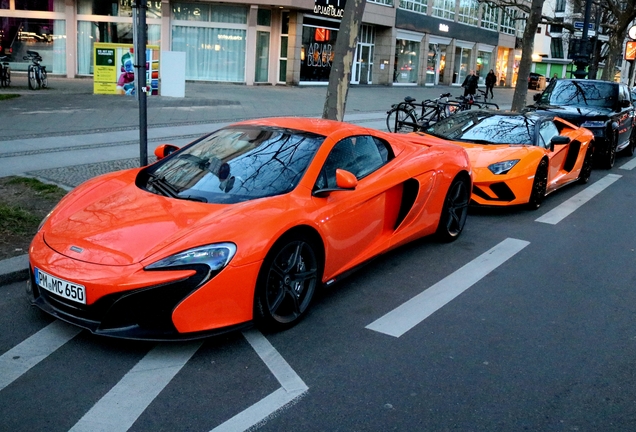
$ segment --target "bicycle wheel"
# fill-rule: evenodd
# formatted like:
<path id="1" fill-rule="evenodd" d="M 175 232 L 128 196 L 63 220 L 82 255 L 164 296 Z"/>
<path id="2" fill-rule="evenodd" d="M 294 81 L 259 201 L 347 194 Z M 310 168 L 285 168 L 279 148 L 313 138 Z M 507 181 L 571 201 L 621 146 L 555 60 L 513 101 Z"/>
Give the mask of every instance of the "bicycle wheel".
<path id="1" fill-rule="evenodd" d="M 417 131 L 417 127 L 416 120 L 411 111 L 407 111 L 406 109 L 400 107 L 391 110 L 388 112 L 386 122 L 387 128 L 390 132 L 401 133 L 405 133 Z"/>
<path id="2" fill-rule="evenodd" d="M 2 87 L 6 87 L 8 86 L 7 81 L 7 77 L 6 79 L 7 74 L 7 70 L 4 66 L 0 65 L 0 86 Z"/>
<path id="3" fill-rule="evenodd" d="M 10 67 L 6 67 L 5 70 L 6 75 L 5 78 L 5 86 L 8 87 L 10 86 L 11 80 L 11 71 Z"/>
<path id="4" fill-rule="evenodd" d="M 42 88 L 47 88 L 48 86 L 47 72 L 46 71 L 44 67 L 40 68 L 40 84 Z"/>
<path id="5" fill-rule="evenodd" d="M 38 81 L 37 80 L 35 67 L 33 65 L 29 65 L 28 70 L 28 85 L 29 89 L 33 90 L 37 89 L 38 85 Z"/>

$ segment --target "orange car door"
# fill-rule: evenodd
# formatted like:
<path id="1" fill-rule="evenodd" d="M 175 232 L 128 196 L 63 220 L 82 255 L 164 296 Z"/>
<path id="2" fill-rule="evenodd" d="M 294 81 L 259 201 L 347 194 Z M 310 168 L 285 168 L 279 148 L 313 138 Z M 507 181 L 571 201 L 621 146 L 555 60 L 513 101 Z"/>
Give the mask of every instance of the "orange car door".
<path id="1" fill-rule="evenodd" d="M 334 146 L 324 165 L 314 189 L 335 188 L 335 170 L 339 168 L 351 172 L 358 178 L 359 182 L 355 190 L 334 191 L 323 197 L 314 197 L 314 202 L 318 207 L 319 219 L 324 237 L 327 257 L 325 271 L 325 279 L 338 274 L 358 264 L 376 254 L 388 240 L 392 225 L 396 221 L 401 195 L 401 187 L 393 187 L 378 180 L 382 177 L 382 168 L 389 159 L 388 145 L 373 137 L 367 136 L 360 136 L 342 140 Z M 387 146 L 383 152 L 381 146 Z"/>
<path id="2" fill-rule="evenodd" d="M 551 147 L 550 142 L 552 138 L 559 135 L 559 131 L 552 120 L 544 120 L 539 127 L 539 144 L 548 150 L 549 164 L 548 182 L 547 189 L 549 191 L 553 190 L 564 183 L 568 182 L 577 177 L 578 173 L 573 170 L 566 170 L 565 165 L 570 149 L 570 144 L 557 144 Z"/>

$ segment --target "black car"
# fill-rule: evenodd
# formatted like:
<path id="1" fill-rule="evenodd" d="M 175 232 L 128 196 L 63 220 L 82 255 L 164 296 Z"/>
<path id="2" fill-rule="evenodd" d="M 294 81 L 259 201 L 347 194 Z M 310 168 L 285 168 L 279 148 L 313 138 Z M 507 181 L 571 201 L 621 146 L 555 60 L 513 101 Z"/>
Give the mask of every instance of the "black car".
<path id="1" fill-rule="evenodd" d="M 534 96 L 536 103 L 530 107 L 539 113 L 543 112 L 560 117 L 577 125 L 589 129 L 595 135 L 594 146 L 594 158 L 605 168 L 609 169 L 614 165 L 616 153 L 623 151 L 628 155 L 633 155 L 636 145 L 636 125 L 635 110 L 628 87 L 624 84 L 614 82 L 595 80 L 562 79 L 551 82 L 542 93 Z"/>

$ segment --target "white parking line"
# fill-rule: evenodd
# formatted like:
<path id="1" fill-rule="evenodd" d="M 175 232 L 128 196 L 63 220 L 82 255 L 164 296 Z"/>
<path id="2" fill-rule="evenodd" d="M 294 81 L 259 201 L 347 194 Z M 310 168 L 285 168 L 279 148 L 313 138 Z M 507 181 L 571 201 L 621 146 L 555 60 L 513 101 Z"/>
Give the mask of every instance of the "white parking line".
<path id="1" fill-rule="evenodd" d="M 154 348 L 142 359 L 105 395 L 70 429 L 72 431 L 103 432 L 127 431 L 148 406 L 182 368 L 203 343 L 201 342 L 192 342 L 187 344 L 159 344 Z"/>
<path id="2" fill-rule="evenodd" d="M 632 158 L 627 162 L 619 167 L 620 169 L 627 170 L 631 170 L 635 168 L 636 166 L 636 158 Z"/>
<path id="3" fill-rule="evenodd" d="M 58 349 L 81 332 L 81 329 L 67 324 L 61 321 L 56 320 L 8 351 L 0 356 L 0 390 L 3 389 Z"/>
<path id="4" fill-rule="evenodd" d="M 255 330 L 244 331 L 243 335 L 280 383 L 282 387 L 212 430 L 212 432 L 227 432 L 244 431 L 258 424 L 282 408 L 301 396 L 308 390 L 307 386 L 277 351 L 261 333 Z"/>
<path id="5" fill-rule="evenodd" d="M 589 186 L 582 191 L 548 212 L 535 220 L 536 222 L 540 222 L 555 225 L 572 213 L 606 188 L 622 177 L 621 175 L 609 174 Z"/>
<path id="6" fill-rule="evenodd" d="M 416 296 L 367 326 L 366 328 L 398 338 L 469 288 L 528 245 L 527 241 L 508 238 L 453 273 Z"/>

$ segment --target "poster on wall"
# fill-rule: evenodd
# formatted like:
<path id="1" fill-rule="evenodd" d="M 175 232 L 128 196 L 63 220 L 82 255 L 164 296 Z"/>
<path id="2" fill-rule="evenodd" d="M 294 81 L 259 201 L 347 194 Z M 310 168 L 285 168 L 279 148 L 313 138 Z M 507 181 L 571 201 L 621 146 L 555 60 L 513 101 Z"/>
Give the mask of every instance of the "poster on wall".
<path id="1" fill-rule="evenodd" d="M 136 91 L 135 84 L 134 49 L 132 44 L 94 43 L 94 94 L 108 94 L 135 95 Z M 146 88 L 147 95 L 159 95 L 159 47 L 148 45 L 146 49 Z"/>

